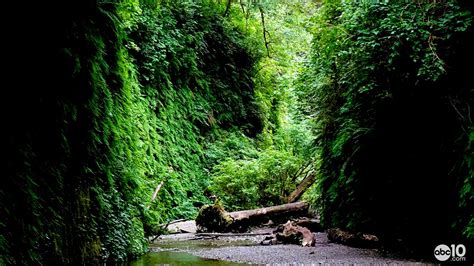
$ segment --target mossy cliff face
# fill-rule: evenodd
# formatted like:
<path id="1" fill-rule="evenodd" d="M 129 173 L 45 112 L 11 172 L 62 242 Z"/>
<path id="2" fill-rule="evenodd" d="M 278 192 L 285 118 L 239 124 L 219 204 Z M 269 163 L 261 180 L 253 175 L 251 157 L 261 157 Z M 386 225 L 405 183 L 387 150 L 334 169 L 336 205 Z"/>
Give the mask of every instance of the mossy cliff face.
<path id="1" fill-rule="evenodd" d="M 138 183 L 145 176 L 137 171 L 136 161 L 142 152 L 137 143 L 140 136 L 134 133 L 141 122 L 134 117 L 139 111 L 141 101 L 133 69 L 123 44 L 125 36 L 116 16 L 118 5 L 104 4 L 93 1 L 82 3 L 73 1 L 69 5 L 24 7 L 29 10 L 27 20 L 32 24 L 15 40 L 27 46 L 18 57 L 11 78 L 16 78 L 16 89 L 8 98 L 8 108 L 16 113 L 10 117 L 7 148 L 9 156 L 6 178 L 0 190 L 2 220 L 1 225 L 2 239 L 0 246 L 3 263 L 32 264 L 42 262 L 65 264 L 85 262 L 118 261 L 143 252 L 146 247 L 142 223 L 139 218 L 140 210 L 136 196 Z"/>
<path id="2" fill-rule="evenodd" d="M 474 80 L 469 72 L 474 55 L 472 48 L 474 42 L 473 5 L 467 1 L 456 1 L 404 3 L 397 2 L 383 3 L 323 1 L 321 9 L 316 13 L 313 46 L 305 74 L 301 78 L 300 92 L 307 112 L 314 115 L 314 130 L 317 136 L 316 146 L 321 160 L 317 174 L 323 222 L 329 227 L 338 227 L 358 231 L 371 231 L 396 245 L 401 238 L 405 246 L 430 255 L 433 247 L 442 242 L 467 242 L 473 240 L 473 190 L 472 137 L 473 121 L 469 118 L 474 100 Z M 433 210 L 443 210 L 441 214 Z"/>
<path id="3" fill-rule="evenodd" d="M 18 26 L 9 33 L 8 83 L 13 85 L 5 97 L 7 132 L 7 166 L 0 188 L 0 264 L 82 264 L 125 261 L 146 251 L 145 231 L 155 224 L 175 218 L 192 217 L 196 212 L 192 201 L 205 201 L 202 192 L 207 184 L 203 156 L 204 140 L 219 128 L 240 127 L 255 135 L 260 129 L 257 106 L 253 104 L 253 91 L 250 74 L 254 58 L 238 40 L 243 35 L 231 35 L 210 3 L 189 2 L 149 4 L 136 1 L 101 1 L 89 0 L 14 6 L 15 10 L 24 10 L 25 26 Z M 154 188 L 165 179 L 164 185 L 155 201 L 149 202 Z"/>

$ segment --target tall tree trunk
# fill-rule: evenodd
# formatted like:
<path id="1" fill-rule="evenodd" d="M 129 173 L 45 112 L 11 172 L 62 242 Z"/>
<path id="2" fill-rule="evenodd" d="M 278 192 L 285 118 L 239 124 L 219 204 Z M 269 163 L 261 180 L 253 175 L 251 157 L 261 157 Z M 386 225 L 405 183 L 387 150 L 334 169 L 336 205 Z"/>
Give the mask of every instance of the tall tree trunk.
<path id="1" fill-rule="evenodd" d="M 267 36 L 268 32 L 266 29 L 265 22 L 265 18 L 263 9 L 261 5 L 258 6 L 260 12 L 262 24 L 263 32 L 263 36 L 267 53 L 267 56 L 270 57 L 269 44 L 271 43 L 268 40 Z"/>

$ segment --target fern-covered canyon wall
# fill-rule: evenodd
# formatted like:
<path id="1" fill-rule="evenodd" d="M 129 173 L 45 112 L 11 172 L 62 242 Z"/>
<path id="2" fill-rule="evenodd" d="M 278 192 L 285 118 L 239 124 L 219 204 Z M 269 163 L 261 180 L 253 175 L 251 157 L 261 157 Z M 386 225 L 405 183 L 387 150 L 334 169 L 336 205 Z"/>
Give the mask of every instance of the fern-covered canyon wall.
<path id="1" fill-rule="evenodd" d="M 473 128 L 472 112 L 474 89 L 471 64 L 474 60 L 473 7 L 469 1 L 359 2 L 323 1 L 315 20 L 313 45 L 307 69 L 301 77 L 300 93 L 305 113 L 314 115 L 314 126 L 320 158 L 318 186 L 323 219 L 327 227 L 341 227 L 355 231 L 374 232 L 395 247 L 429 254 L 436 244 L 449 240 L 455 243 L 472 243 L 474 235 L 473 176 Z"/>
<path id="2" fill-rule="evenodd" d="M 11 86 L 4 105 L 10 114 L 7 118 L 7 166 L 0 190 L 0 244 L 1 264 L 32 264 L 37 263 L 74 264 L 124 261 L 146 251 L 145 234 L 153 232 L 156 224 L 179 218 L 192 218 L 197 211 L 192 202 L 206 202 L 203 192 L 209 184 L 207 176 L 208 163 L 203 153 L 206 145 L 220 132 L 235 128 L 252 137 L 262 131 L 262 117 L 254 96 L 252 77 L 253 67 L 260 54 L 249 50 L 248 39 L 243 32 L 223 20 L 223 6 L 211 1 L 89 1 L 35 4 L 23 7 L 26 26 L 13 29 L 10 36 L 12 56 L 8 76 Z M 162 180 L 164 185 L 154 202 L 150 201 L 151 194 Z"/>

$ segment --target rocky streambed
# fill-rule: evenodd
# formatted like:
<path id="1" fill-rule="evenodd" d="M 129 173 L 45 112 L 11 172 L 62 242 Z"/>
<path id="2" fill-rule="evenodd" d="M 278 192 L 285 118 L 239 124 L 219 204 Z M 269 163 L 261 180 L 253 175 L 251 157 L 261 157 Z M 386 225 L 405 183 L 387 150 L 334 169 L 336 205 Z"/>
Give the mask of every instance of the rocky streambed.
<path id="1" fill-rule="evenodd" d="M 161 236 L 153 241 L 150 245 L 150 254 L 157 255 L 161 254 L 168 258 L 152 264 L 143 263 L 135 265 L 146 265 L 165 264 L 178 265 L 182 264 L 193 265 L 211 265 L 272 264 L 299 265 L 322 264 L 381 264 L 426 265 L 427 263 L 392 257 L 384 255 L 377 249 L 368 249 L 356 248 L 330 242 L 325 232 L 314 233 L 316 238 L 315 247 L 305 247 L 291 244 L 261 245 L 261 242 L 273 232 L 275 228 L 267 227 L 255 229 L 245 234 L 233 234 L 203 235 L 191 233 L 181 233 Z M 183 259 L 187 256 L 191 256 L 191 261 Z"/>

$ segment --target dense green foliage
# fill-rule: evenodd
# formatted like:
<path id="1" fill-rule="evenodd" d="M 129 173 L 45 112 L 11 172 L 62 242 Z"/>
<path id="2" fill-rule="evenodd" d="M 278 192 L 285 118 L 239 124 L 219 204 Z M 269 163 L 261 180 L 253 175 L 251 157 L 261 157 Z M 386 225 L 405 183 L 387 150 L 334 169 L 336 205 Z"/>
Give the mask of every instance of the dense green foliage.
<path id="1" fill-rule="evenodd" d="M 252 83 L 250 78 L 255 57 L 248 52 L 244 43 L 245 36 L 224 23 L 216 6 L 183 1 L 166 3 L 156 6 L 145 6 L 133 25 L 128 29 L 130 38 L 129 45 L 140 75 L 139 79 L 147 104 L 155 114 L 146 121 L 151 121 L 150 134 L 155 142 L 152 147 L 157 150 L 154 160 L 156 172 L 153 180 L 167 180 L 159 197 L 152 205 L 151 214 L 160 216 L 155 222 L 164 222 L 172 218 L 189 218 L 196 214 L 196 209 L 192 206 L 192 201 L 203 202 L 203 192 L 208 184 L 205 168 L 209 165 L 204 155 L 205 143 L 215 138 L 215 131 L 236 126 L 249 135 L 256 135 L 261 129 L 258 107 L 254 100 Z"/>
<path id="2" fill-rule="evenodd" d="M 474 240 L 474 127 L 471 108 L 474 101 L 474 81 L 469 63 L 474 61 L 474 35 L 473 6 L 467 1 L 315 1 L 308 0 L 288 1 L 258 0 L 221 1 L 209 0 L 73 0 L 63 2 L 15 3 L 8 9 L 21 11 L 22 23 L 15 23 L 4 32 L 6 61 L 3 107 L 7 162 L 0 187 L 0 264 L 98 264 L 123 262 L 147 251 L 146 237 L 157 232 L 157 225 L 179 218 L 194 218 L 200 205 L 211 202 L 208 196 L 212 193 L 218 196 L 218 209 L 237 210 L 283 203 L 301 181 L 316 174 L 317 182 L 303 197 L 321 209 L 324 225 L 377 233 L 386 243 L 419 244 L 431 254 L 433 244 Z"/>
<path id="3" fill-rule="evenodd" d="M 263 150 L 257 149 L 248 142 L 249 140 L 243 135 L 240 139 L 234 136 L 222 144 L 219 141 L 216 145 L 230 146 L 236 143 L 241 146 L 238 153 L 228 156 L 213 168 L 212 175 L 213 181 L 210 189 L 226 203 L 227 210 L 250 209 L 265 206 L 271 206 L 283 203 L 286 203 L 286 197 L 296 188 L 295 184 L 312 171 L 312 161 L 300 151 L 292 149 L 296 146 L 294 142 L 285 142 L 285 144 L 291 148 L 286 150 L 284 146 L 273 145 Z M 311 141 L 303 136 L 297 136 L 296 140 L 306 140 L 307 148 L 311 145 Z"/>
<path id="4" fill-rule="evenodd" d="M 203 194 L 208 183 L 206 172 L 210 162 L 204 157 L 204 148 L 217 137 L 215 132 L 235 127 L 251 137 L 262 131 L 263 122 L 253 93 L 252 71 L 259 54 L 248 50 L 251 39 L 222 19 L 222 6 L 207 1 L 164 1 L 151 4 L 132 1 L 107 2 L 92 1 L 74 1 L 68 4 L 28 6 L 25 12 L 31 27 L 14 29 L 12 51 L 19 51 L 10 63 L 13 88 L 9 93 L 7 111 L 14 114 L 8 118 L 7 152 L 8 156 L 6 177 L 0 189 L 0 217 L 0 263 L 34 264 L 44 262 L 59 264 L 117 262 L 143 253 L 146 248 L 145 235 L 153 231 L 155 225 L 176 218 L 192 218 L 197 212 L 192 203 L 206 201 Z M 22 49 L 20 44 L 28 43 L 28 39 L 45 40 L 37 45 Z M 161 181 L 165 183 L 154 201 L 150 202 L 151 194 Z"/>
<path id="5" fill-rule="evenodd" d="M 211 170 L 212 182 L 210 190 L 220 197 L 228 210 L 246 209 L 285 203 L 287 197 L 301 180 L 313 172 L 315 160 L 312 155 L 312 145 L 313 137 L 308 124 L 301 116 L 296 107 L 296 99 L 294 93 L 294 82 L 302 68 L 302 63 L 305 53 L 309 49 L 311 36 L 307 29 L 310 11 L 314 10 L 315 6 L 311 1 L 296 1 L 289 3 L 278 1 L 241 1 L 241 6 L 235 5 L 229 14 L 241 28 L 249 32 L 250 36 L 261 35 L 262 22 L 261 17 L 263 11 L 268 49 L 260 44 L 261 53 L 268 54 L 257 62 L 257 71 L 253 77 L 255 85 L 255 94 L 262 113 L 263 124 L 262 131 L 254 140 L 239 133 L 221 136 L 220 140 L 213 144 L 206 153 L 213 162 L 218 160 L 212 158 L 224 158 Z M 246 20 L 241 19 L 242 14 L 246 16 Z M 259 32 L 252 32 L 257 28 Z"/>
<path id="6" fill-rule="evenodd" d="M 314 115 L 314 131 L 317 135 L 317 147 L 322 161 L 318 170 L 320 199 L 325 226 L 337 226 L 357 231 L 375 232 L 385 240 L 403 239 L 403 243 L 418 244 L 418 250 L 430 252 L 435 245 L 444 241 L 459 241 L 461 236 L 473 240 L 473 178 L 474 174 L 472 140 L 474 127 L 471 108 L 474 100 L 474 81 L 470 64 L 474 61 L 473 20 L 472 8 L 454 1 L 370 2 L 328 1 L 324 2 L 314 18 L 312 51 L 305 74 L 300 79 L 300 92 L 305 114 Z"/>

